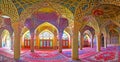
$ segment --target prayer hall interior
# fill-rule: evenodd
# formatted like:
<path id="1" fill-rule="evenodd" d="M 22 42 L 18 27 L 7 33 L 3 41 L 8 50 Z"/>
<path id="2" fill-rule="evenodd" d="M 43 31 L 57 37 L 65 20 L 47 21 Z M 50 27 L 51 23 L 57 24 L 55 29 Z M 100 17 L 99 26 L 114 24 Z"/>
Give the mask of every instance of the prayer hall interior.
<path id="1" fill-rule="evenodd" d="M 120 62 L 120 0 L 0 0 L 0 62 Z"/>

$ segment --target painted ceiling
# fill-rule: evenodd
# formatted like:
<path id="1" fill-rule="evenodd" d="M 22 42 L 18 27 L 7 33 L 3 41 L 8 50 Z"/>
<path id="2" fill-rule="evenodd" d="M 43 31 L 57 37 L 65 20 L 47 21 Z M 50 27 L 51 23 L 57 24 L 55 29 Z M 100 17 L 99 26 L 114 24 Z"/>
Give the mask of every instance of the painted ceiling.
<path id="1" fill-rule="evenodd" d="M 75 10 L 75 8 L 81 0 L 12 0 L 12 1 L 16 7 L 18 11 L 18 12 L 20 15 L 22 11 L 28 7 L 39 2 L 45 1 L 49 1 L 53 2 L 58 3 L 66 7 L 72 11 L 73 13 Z"/>
<path id="2" fill-rule="evenodd" d="M 115 18 L 117 15 L 119 18 L 120 10 L 120 1 L 114 0 L 115 1 L 109 0 L 0 0 L 0 15 L 2 11 L 4 15 L 10 16 L 12 24 L 14 22 L 22 21 L 25 20 L 21 18 L 29 19 L 26 17 L 31 17 L 31 14 L 28 14 L 32 12 L 32 11 L 34 12 L 34 9 L 35 8 L 35 10 L 38 6 L 36 4 L 41 2 L 45 3 L 42 8 L 39 7 L 35 12 L 39 12 L 38 13 L 32 13 L 32 17 L 34 15 L 35 18 L 35 15 L 38 15 L 43 13 L 46 14 L 44 13 L 50 14 L 48 18 L 49 20 L 52 17 L 50 13 L 56 13 L 58 15 L 62 15 L 60 16 L 64 17 L 70 21 L 73 21 L 78 20 L 76 21 L 82 20 L 81 24 L 82 26 L 83 21 L 89 19 L 88 16 L 88 15 L 92 15 L 95 19 L 99 25 L 100 27 L 100 25 L 105 23 L 104 19 L 111 20 L 111 18 Z M 112 19 L 112 21 L 120 26 L 120 20 Z M 49 3 L 50 8 L 43 8 L 45 4 L 46 7 Z M 33 8 L 29 10 L 28 8 L 29 8 L 31 7 Z M 34 7 L 32 7 L 36 5 L 37 7 Z M 48 4 L 46 4 L 47 1 Z M 42 18 L 44 18 L 43 16 Z"/>
<path id="3" fill-rule="evenodd" d="M 111 4 L 101 4 L 97 6 L 96 6 L 94 10 L 93 9 L 93 14 L 96 16 L 100 16 L 102 18 L 110 18 L 118 16 L 120 13 L 120 6 L 118 6 Z"/>

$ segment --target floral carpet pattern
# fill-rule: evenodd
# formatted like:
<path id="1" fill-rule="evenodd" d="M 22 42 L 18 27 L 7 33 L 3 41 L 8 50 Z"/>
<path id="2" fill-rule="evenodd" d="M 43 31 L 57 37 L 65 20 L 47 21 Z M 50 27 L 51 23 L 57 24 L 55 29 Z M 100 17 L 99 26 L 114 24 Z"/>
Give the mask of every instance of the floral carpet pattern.
<path id="1" fill-rule="evenodd" d="M 109 51 L 111 52 L 106 51 L 108 52 L 103 52 L 95 56 L 96 61 L 97 60 L 101 60 L 106 61 L 115 59 L 116 52 L 113 52 Z"/>
<path id="2" fill-rule="evenodd" d="M 68 62 L 69 60 L 67 57 L 61 54 L 56 51 L 51 52 L 37 51 L 35 52 L 31 53 L 33 52 L 28 52 L 21 56 L 21 59 L 26 61 L 27 62 L 27 61 L 32 62 L 62 62 L 60 61 L 65 62 Z M 64 60 L 65 61 L 63 61 L 63 60 Z"/>
<path id="3" fill-rule="evenodd" d="M 71 58 L 71 51 L 73 50 L 69 49 L 63 49 L 63 51 L 64 52 L 60 53 L 56 50 L 48 51 L 43 51 L 39 50 L 41 51 L 30 52 L 30 50 L 27 50 L 23 52 L 21 52 L 21 56 L 20 60 L 17 60 L 17 61 L 13 59 L 13 51 L 6 51 L 8 50 L 4 48 L 0 48 L 0 62 L 120 62 L 120 46 L 110 46 L 106 48 L 101 48 L 101 51 L 100 52 L 96 52 L 96 48 L 83 48 L 83 50 L 79 50 L 79 59 L 81 60 L 73 61 Z"/>

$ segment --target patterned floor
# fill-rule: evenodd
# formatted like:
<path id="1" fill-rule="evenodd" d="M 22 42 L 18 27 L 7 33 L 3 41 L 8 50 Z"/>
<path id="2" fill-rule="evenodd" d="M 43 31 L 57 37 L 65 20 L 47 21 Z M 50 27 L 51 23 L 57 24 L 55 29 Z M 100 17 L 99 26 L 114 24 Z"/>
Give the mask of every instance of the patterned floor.
<path id="1" fill-rule="evenodd" d="M 101 51 L 100 52 L 96 52 L 96 48 L 83 48 L 83 50 L 79 50 L 79 56 L 80 60 L 75 61 L 71 60 L 71 49 L 63 49 L 63 51 L 64 52 L 60 53 L 56 50 L 52 50 L 46 51 L 45 50 L 43 51 L 39 50 L 41 51 L 36 51 L 33 53 L 28 50 L 22 50 L 21 52 L 21 56 L 20 60 L 17 61 L 13 59 L 13 51 L 9 50 L 5 48 L 0 48 L 0 62 L 120 62 L 120 46 L 110 46 L 106 48 L 101 48 Z"/>

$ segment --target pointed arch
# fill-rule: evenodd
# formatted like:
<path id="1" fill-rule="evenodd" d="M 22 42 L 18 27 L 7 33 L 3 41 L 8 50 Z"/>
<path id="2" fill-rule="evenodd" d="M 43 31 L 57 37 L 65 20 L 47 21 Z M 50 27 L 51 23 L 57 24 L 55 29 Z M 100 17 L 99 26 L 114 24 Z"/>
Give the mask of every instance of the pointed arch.
<path id="1" fill-rule="evenodd" d="M 65 48 L 69 48 L 71 44 L 70 38 L 70 34 L 68 32 L 64 31 L 63 33 L 62 40 L 62 47 Z"/>
<path id="2" fill-rule="evenodd" d="M 2 38 L 2 47 L 7 47 L 5 48 L 11 49 L 11 44 L 12 46 L 11 41 L 11 36 L 9 31 L 8 30 L 4 29 L 1 36 Z"/>
<path id="3" fill-rule="evenodd" d="M 39 44 L 40 44 L 39 48 L 53 48 L 54 40 L 54 34 L 50 31 L 46 29 L 47 30 L 43 30 L 39 35 L 39 40 L 40 38 Z"/>

